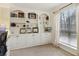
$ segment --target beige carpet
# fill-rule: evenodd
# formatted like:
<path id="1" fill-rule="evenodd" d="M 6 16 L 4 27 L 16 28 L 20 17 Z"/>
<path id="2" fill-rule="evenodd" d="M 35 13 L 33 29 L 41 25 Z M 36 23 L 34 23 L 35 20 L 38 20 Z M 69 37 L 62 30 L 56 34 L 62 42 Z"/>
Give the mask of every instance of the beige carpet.
<path id="1" fill-rule="evenodd" d="M 55 47 L 50 44 L 46 45 L 36 46 L 33 47 L 20 49 L 14 50 L 11 51 L 10 55 L 13 56 L 73 56 L 71 54 L 67 52 L 62 49 Z"/>

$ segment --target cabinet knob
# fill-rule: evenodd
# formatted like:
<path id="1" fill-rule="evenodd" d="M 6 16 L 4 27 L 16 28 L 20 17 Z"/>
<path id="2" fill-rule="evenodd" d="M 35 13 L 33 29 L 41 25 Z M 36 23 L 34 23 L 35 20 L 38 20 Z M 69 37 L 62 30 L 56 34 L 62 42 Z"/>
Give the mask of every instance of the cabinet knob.
<path id="1" fill-rule="evenodd" d="M 20 36 L 15 36 L 18 37 Z"/>
<path id="2" fill-rule="evenodd" d="M 7 37 L 10 38 L 10 37 L 11 36 Z"/>

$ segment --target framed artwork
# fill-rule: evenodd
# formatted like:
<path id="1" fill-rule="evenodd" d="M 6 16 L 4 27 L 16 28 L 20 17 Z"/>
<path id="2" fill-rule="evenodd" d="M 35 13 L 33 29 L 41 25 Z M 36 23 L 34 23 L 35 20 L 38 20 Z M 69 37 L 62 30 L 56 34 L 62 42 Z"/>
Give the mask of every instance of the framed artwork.
<path id="1" fill-rule="evenodd" d="M 24 13 L 20 12 L 18 14 L 19 19 L 20 18 L 24 18 Z"/>
<path id="2" fill-rule="evenodd" d="M 32 30 L 33 33 L 38 33 L 38 27 L 33 27 Z"/>
<path id="3" fill-rule="evenodd" d="M 28 18 L 31 19 L 36 19 L 36 13 L 28 13 Z"/>
<path id="4" fill-rule="evenodd" d="M 44 31 L 47 32 L 51 32 L 52 28 L 50 27 L 45 27 Z"/>
<path id="5" fill-rule="evenodd" d="M 9 14 L 11 14 L 10 17 L 14 17 L 23 18 L 25 17 L 25 13 L 23 11 L 19 10 L 14 10 L 14 11 Z"/>
<path id="6" fill-rule="evenodd" d="M 20 34 L 25 34 L 26 32 L 26 28 L 20 28 Z"/>
<path id="7" fill-rule="evenodd" d="M 16 13 L 12 13 L 11 12 L 10 17 L 17 17 L 17 14 Z"/>

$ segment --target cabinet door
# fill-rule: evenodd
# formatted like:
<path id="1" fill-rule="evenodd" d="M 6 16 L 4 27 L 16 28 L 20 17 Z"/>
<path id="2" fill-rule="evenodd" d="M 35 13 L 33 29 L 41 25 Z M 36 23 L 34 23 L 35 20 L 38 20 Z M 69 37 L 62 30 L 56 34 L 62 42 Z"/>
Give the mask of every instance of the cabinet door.
<path id="1" fill-rule="evenodd" d="M 15 36 L 10 36 L 8 39 L 7 43 L 8 45 L 11 50 L 16 49 L 18 45 L 17 44 L 17 37 Z"/>
<path id="2" fill-rule="evenodd" d="M 44 33 L 41 33 L 41 37 L 40 42 L 42 44 L 46 44 L 47 41 Z"/>
<path id="3" fill-rule="evenodd" d="M 32 47 L 33 45 L 33 34 L 26 34 L 25 37 L 25 41 L 26 45 L 25 43 L 26 47 Z"/>
<path id="4" fill-rule="evenodd" d="M 40 40 L 41 44 L 46 44 L 51 43 L 51 34 L 49 33 L 42 33 L 41 35 L 41 39 Z"/>
<path id="5" fill-rule="evenodd" d="M 17 44 L 19 44 L 18 47 L 18 48 L 22 48 L 31 47 L 33 45 L 32 42 L 33 44 L 32 40 L 33 42 L 32 35 L 28 34 L 22 34 L 20 35 L 19 35 Z"/>
<path id="6" fill-rule="evenodd" d="M 19 49 L 20 48 L 24 48 L 25 44 L 25 42 L 24 35 L 18 35 L 17 40 L 16 44 L 17 42 L 17 48 Z"/>
<path id="7" fill-rule="evenodd" d="M 40 40 L 40 34 L 36 33 L 34 33 L 33 36 L 33 43 L 34 47 L 36 45 L 41 45 Z"/>
<path id="8" fill-rule="evenodd" d="M 18 48 L 22 48 L 31 47 L 33 46 L 33 38 L 32 34 L 20 34 L 18 38 L 18 43 L 17 41 L 18 47 Z"/>
<path id="9" fill-rule="evenodd" d="M 51 33 L 45 33 L 45 37 L 47 41 L 47 43 L 51 43 Z"/>

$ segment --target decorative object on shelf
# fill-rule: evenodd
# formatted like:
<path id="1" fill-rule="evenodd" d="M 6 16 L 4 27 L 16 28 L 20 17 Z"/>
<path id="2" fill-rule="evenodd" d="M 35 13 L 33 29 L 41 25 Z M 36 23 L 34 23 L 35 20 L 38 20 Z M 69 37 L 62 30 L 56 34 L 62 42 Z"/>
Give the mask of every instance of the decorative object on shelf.
<path id="1" fill-rule="evenodd" d="M 10 26 L 12 27 L 16 27 L 16 23 L 11 23 Z"/>
<path id="2" fill-rule="evenodd" d="M 26 28 L 20 28 L 20 34 L 25 34 L 26 32 Z"/>
<path id="3" fill-rule="evenodd" d="M 18 15 L 19 18 L 24 18 L 24 13 L 23 12 L 19 12 Z"/>
<path id="4" fill-rule="evenodd" d="M 25 16 L 25 13 L 23 11 L 19 10 L 15 10 L 10 13 L 11 16 L 10 17 L 22 18 L 26 17 Z"/>
<path id="5" fill-rule="evenodd" d="M 23 25 L 23 27 L 26 27 L 26 25 Z"/>
<path id="6" fill-rule="evenodd" d="M 51 32 L 52 28 L 50 27 L 45 27 L 44 30 L 46 32 Z"/>
<path id="7" fill-rule="evenodd" d="M 52 30 L 51 26 L 48 25 L 50 25 L 49 20 L 49 16 L 48 15 L 44 13 L 44 14 L 41 15 L 40 18 L 41 19 L 43 20 L 43 24 L 44 32 L 51 32 L 51 28 Z"/>
<path id="8" fill-rule="evenodd" d="M 46 24 L 48 24 L 48 22 L 43 22 Z"/>
<path id="9" fill-rule="evenodd" d="M 28 29 L 29 27 L 30 29 L 29 25 L 26 25 Z"/>
<path id="10" fill-rule="evenodd" d="M 12 13 L 11 11 L 10 17 L 17 17 L 17 14 L 16 13 Z"/>
<path id="11" fill-rule="evenodd" d="M 33 33 L 38 33 L 39 31 L 38 32 L 38 27 L 33 27 L 32 30 Z"/>
<path id="12" fill-rule="evenodd" d="M 50 17 L 46 16 L 46 20 L 49 20 L 49 18 Z"/>
<path id="13" fill-rule="evenodd" d="M 31 19 L 36 19 L 36 13 L 28 13 L 28 18 Z"/>
<path id="14" fill-rule="evenodd" d="M 42 14 L 39 19 L 42 19 L 43 21 L 43 23 L 48 22 L 49 22 L 49 16 L 46 14 Z"/>
<path id="15" fill-rule="evenodd" d="M 29 23 L 31 22 L 27 21 L 25 22 Z"/>
<path id="16" fill-rule="evenodd" d="M 19 27 L 19 25 L 15 26 L 18 27 Z"/>
<path id="17" fill-rule="evenodd" d="M 32 33 L 32 29 L 29 27 L 30 28 L 26 28 L 26 32 L 28 33 Z"/>

